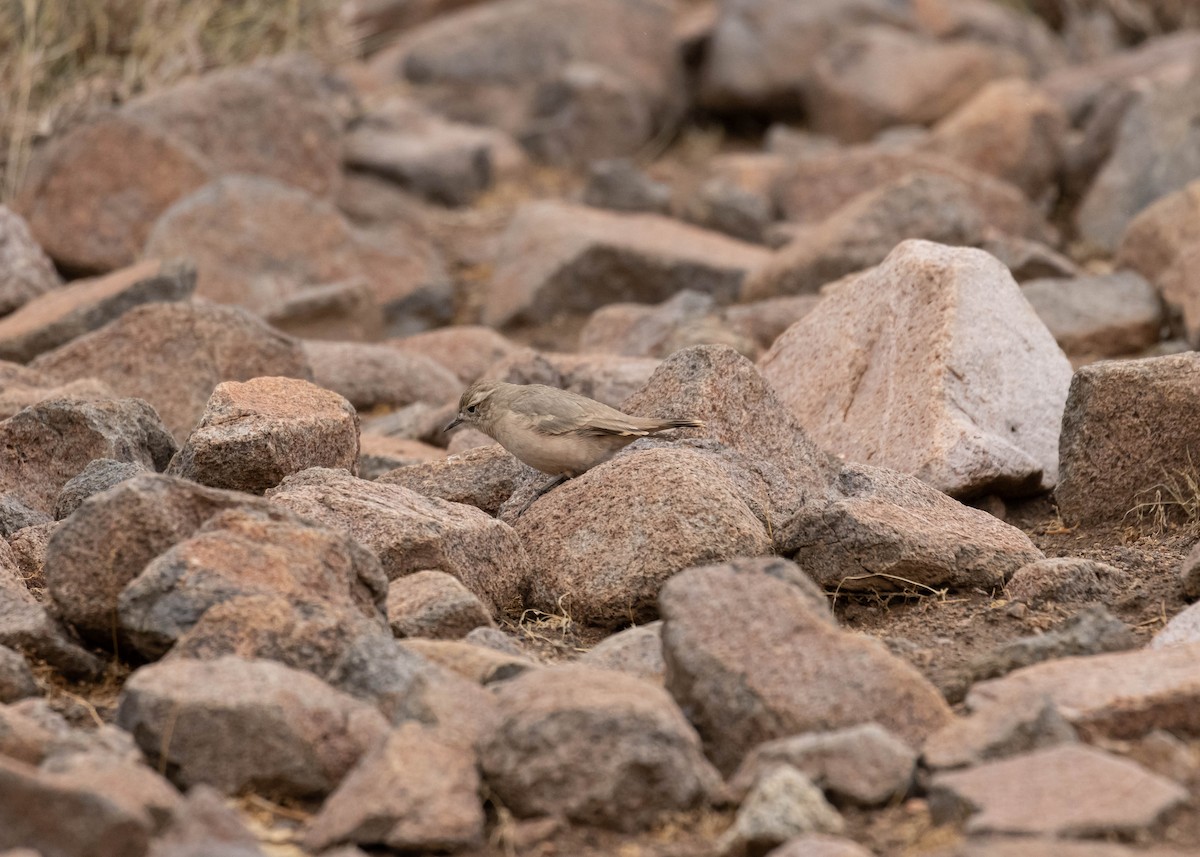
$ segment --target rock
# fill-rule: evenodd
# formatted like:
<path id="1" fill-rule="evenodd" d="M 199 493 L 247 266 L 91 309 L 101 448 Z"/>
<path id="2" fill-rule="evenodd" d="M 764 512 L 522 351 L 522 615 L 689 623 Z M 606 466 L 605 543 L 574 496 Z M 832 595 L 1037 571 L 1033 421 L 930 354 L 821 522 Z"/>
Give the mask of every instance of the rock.
<path id="1" fill-rule="evenodd" d="M 479 685 L 486 685 L 507 681 L 539 665 L 523 655 L 513 655 L 501 652 L 491 647 L 460 640 L 409 639 L 402 642 L 401 647 L 407 651 L 415 652 L 431 662 L 439 665 Z"/>
<path id="2" fill-rule="evenodd" d="M 49 724 L 44 724 L 31 712 L 23 710 L 23 706 L 0 704 L 0 760 L 16 761 L 36 766 L 53 751 L 59 749 L 60 737 L 56 735 Z"/>
<path id="3" fill-rule="evenodd" d="M 846 465 L 829 496 L 805 504 L 775 532 L 778 552 L 792 557 L 819 586 L 845 591 L 931 591 L 942 587 L 996 589 L 1020 568 L 1043 557 L 1024 533 L 984 512 L 958 503 L 918 479 L 880 468 Z"/>
<path id="4" fill-rule="evenodd" d="M 106 490 L 124 481 L 140 474 L 148 472 L 148 468 L 139 462 L 121 461 L 109 458 L 96 458 L 89 462 L 83 469 L 64 484 L 55 501 L 53 511 L 54 519 L 60 521 L 70 516 L 88 497 Z"/>
<path id="5" fill-rule="evenodd" d="M 482 0 L 419 0 L 415 3 L 408 0 L 352 0 L 342 8 L 346 23 L 352 28 L 358 38 L 372 45 L 389 42 L 395 34 L 452 12 L 459 8 L 474 5 Z"/>
<path id="6" fill-rule="evenodd" d="M 1019 836 L 974 836 L 963 841 L 958 848 L 948 852 L 939 852 L 938 857 L 1134 857 L 1139 854 L 1147 854 L 1153 857 L 1185 857 L 1178 851 L 1171 848 L 1162 849 L 1156 848 L 1144 851 L 1123 845 L 1090 839 L 1074 841 L 1053 837 Z"/>
<path id="7" fill-rule="evenodd" d="M 960 0 L 960 2 L 918 2 L 913 10 L 921 27 L 940 39 L 953 38 L 972 39 L 1013 49 L 1022 54 L 1029 62 L 1035 79 L 1064 67 L 1068 64 L 1068 51 L 1059 35 L 1040 14 L 1049 10 L 1039 7 L 1012 7 L 994 4 L 985 0 Z"/>
<path id="8" fill-rule="evenodd" d="M 431 237 L 429 226 L 423 219 L 409 222 L 396 221 L 354 226 L 352 236 L 364 270 L 364 282 L 370 287 L 374 301 L 383 312 L 384 336 L 404 336 L 448 323 L 452 320 L 455 308 L 454 283 L 446 269 L 441 253 Z M 346 336 L 331 337 L 324 338 L 354 339 Z"/>
<path id="9" fill-rule="evenodd" d="M 406 98 L 392 97 L 358 119 L 346 136 L 344 161 L 350 168 L 379 175 L 433 202 L 451 206 L 466 206 L 489 188 L 502 172 L 510 172 L 525 159 L 515 140 L 500 130 L 447 121 Z"/>
<path id="10" fill-rule="evenodd" d="M 11 494 L 32 508 L 49 514 L 62 487 L 95 458 L 110 458 L 137 463 L 154 470 L 164 469 L 175 451 L 175 443 L 155 411 L 147 402 L 136 399 L 82 400 L 61 399 L 41 402 L 0 423 L 0 494 Z"/>
<path id="11" fill-rule="evenodd" d="M 795 837 L 768 853 L 767 857 L 873 857 L 872 853 L 856 843 L 852 840 L 825 834 L 810 833 Z"/>
<path id="12" fill-rule="evenodd" d="M 743 496 L 751 495 L 762 485 L 766 493 L 767 508 L 761 513 L 773 528 L 792 516 L 799 507 L 815 499 L 825 497 L 838 472 L 835 463 L 815 445 L 752 363 L 726 346 L 697 346 L 677 352 L 661 364 L 644 388 L 625 401 L 620 409 L 640 415 L 665 418 L 685 414 L 704 421 L 703 438 L 716 442 L 716 453 L 744 472 Z"/>
<path id="13" fill-rule="evenodd" d="M 526 673 L 497 689 L 500 722 L 480 743 L 480 764 L 488 787 L 516 816 L 560 815 L 577 822 L 630 832 L 647 829 L 664 813 L 686 810 L 705 803 L 720 779 L 702 754 L 698 736 L 664 690 L 621 673 L 578 666 L 559 666 Z"/>
<path id="14" fill-rule="evenodd" d="M 592 161 L 587 167 L 587 183 L 584 188 L 582 199 L 585 205 L 617 211 L 669 214 L 671 199 L 671 190 L 669 185 L 656 181 L 644 173 L 630 160 L 625 158 Z"/>
<path id="15" fill-rule="evenodd" d="M 517 351 L 519 346 L 491 328 L 480 325 L 453 325 L 402 338 L 389 340 L 387 345 L 402 352 L 431 358 L 453 372 L 464 386 L 480 378 L 488 368 Z"/>
<path id="16" fill-rule="evenodd" d="M 105 778 L 105 788 L 98 788 L 96 782 L 78 781 L 71 773 L 59 774 L 43 771 L 21 762 L 0 757 L 0 791 L 6 796 L 0 808 L 0 849 L 27 847 L 46 855 L 93 855 L 97 857 L 141 857 L 147 853 L 150 838 L 157 826 L 148 809 L 131 805 L 121 792 L 122 786 L 129 786 L 119 775 Z M 131 775 L 144 771 L 146 777 L 154 776 L 149 770 L 136 769 L 124 773 Z M 164 782 L 163 789 L 171 790 Z"/>
<path id="17" fill-rule="evenodd" d="M 1009 757 L 1039 749 L 1078 741 L 1076 732 L 1051 701 L 1024 707 L 989 706 L 965 718 L 956 718 L 926 740 L 922 753 L 922 760 L 927 767 L 935 770 L 975 766 L 986 760 Z"/>
<path id="18" fill-rule="evenodd" d="M 1155 86 L 1137 96 L 1121 119 L 1111 154 L 1084 197 L 1076 213 L 1076 224 L 1080 237 L 1101 250 L 1114 251 L 1133 218 L 1149 204 L 1200 177 L 1200 69 L 1189 80 Z"/>
<path id="19" fill-rule="evenodd" d="M 18 652 L 6 646 L 0 646 L 0 703 L 7 704 L 29 697 L 40 696 L 42 692 L 25 657 Z"/>
<path id="20" fill-rule="evenodd" d="M 737 185 L 732 180 L 720 177 L 713 177 L 702 183 L 685 202 L 683 214 L 688 221 L 744 241 L 759 243 L 763 242 L 768 228 L 775 219 L 774 203 L 769 194 L 756 192 Z"/>
<path id="21" fill-rule="evenodd" d="M 1085 276 L 1081 268 L 1069 258 L 1036 240 L 1003 234 L 993 229 L 988 229 L 981 248 L 997 258 L 1007 267 L 1018 282 L 1024 284 L 1031 280 L 1047 278 L 1059 280 L 1081 278 Z M 1026 298 L 1033 302 L 1033 298 L 1027 293 Z"/>
<path id="22" fill-rule="evenodd" d="M 186 300 L 195 288 L 195 270 L 186 266 L 168 266 L 156 261 L 147 261 L 98 278 L 76 281 L 30 300 L 14 313 L 0 319 L 0 359 L 26 362 L 83 334 L 102 327 L 134 306 L 151 302 L 166 302 Z"/>
<path id="23" fill-rule="evenodd" d="M 689 569 L 664 585 L 659 604 L 664 619 L 663 648 L 667 666 L 667 686 L 702 735 L 708 755 L 724 772 L 733 771 L 753 748 L 766 741 L 815 730 L 829 730 L 873 721 L 914 745 L 951 720 L 949 708 L 933 687 L 906 663 L 893 656 L 877 641 L 838 630 L 816 611 L 800 591 L 767 575 L 742 575 L 720 568 Z M 847 683 L 847 663 L 854 663 L 854 681 Z"/>
<path id="24" fill-rule="evenodd" d="M 982 242 L 985 218 L 960 181 L 932 173 L 914 172 L 855 198 L 825 221 L 784 247 L 744 281 L 742 299 L 757 300 L 784 295 L 815 292 L 842 277 L 872 267 L 891 258 L 892 250 L 908 237 L 951 245 L 974 245 Z"/>
<path id="25" fill-rule="evenodd" d="M 26 222 L 22 217 L 7 206 L 0 205 L 0 270 L 5 271 L 0 280 L 0 316 L 7 315 L 31 300 L 61 286 L 61 279 L 50 260 L 35 241 Z"/>
<path id="26" fill-rule="evenodd" d="M 417 401 L 440 403 L 452 397 L 459 384 L 457 377 L 432 358 L 402 352 L 386 345 L 351 342 L 326 342 L 309 340 L 302 343 L 305 354 L 313 368 L 315 383 L 345 397 L 353 407 L 362 410 L 378 407 L 402 407 Z"/>
<path id="27" fill-rule="evenodd" d="M 62 381 L 84 377 L 98 378 L 121 395 L 142 398 L 151 403 L 175 438 L 182 441 L 200 418 L 215 386 L 222 381 L 239 381 L 271 375 L 311 379 L 311 369 L 298 343 L 270 328 L 242 309 L 204 304 L 157 303 L 134 308 L 100 330 L 89 333 L 35 359 L 32 367 Z"/>
<path id="28" fill-rule="evenodd" d="M 807 101 L 812 130 L 837 137 L 844 142 L 862 142 L 893 125 L 928 125 L 946 116 L 972 98 L 986 83 L 1010 76 L 1022 76 L 1028 67 L 1023 58 L 1011 51 L 969 40 L 936 40 L 896 28 L 874 25 L 855 28 L 823 49 L 814 59 Z"/>
<path id="29" fill-rule="evenodd" d="M 1152 282 L 1166 304 L 1180 312 L 1186 334 L 1192 344 L 1200 342 L 1200 296 L 1191 283 L 1189 272 L 1193 267 L 1196 248 L 1200 246 L 1200 229 L 1196 226 L 1200 211 L 1200 181 L 1193 181 L 1180 190 L 1165 195 L 1147 206 L 1131 220 L 1121 239 L 1117 255 L 1118 264 L 1135 269 Z"/>
<path id="30" fill-rule="evenodd" d="M 493 611 L 502 615 L 519 612 L 528 574 L 526 549 L 513 529 L 475 509 L 419 495 L 399 486 L 357 479 L 343 471 L 315 468 L 288 478 L 267 495 L 273 502 L 360 540 L 378 556 L 389 580 L 420 570 L 439 570 L 455 576 Z"/>
<path id="31" fill-rule="evenodd" d="M 595 468 L 542 497 L 513 523 L 529 556 L 530 606 L 551 614 L 564 612 L 576 622 L 610 628 L 654 618 L 659 588 L 675 573 L 690 566 L 737 557 L 762 555 L 773 551 L 766 529 L 740 495 L 738 487 L 718 462 L 700 452 L 686 449 L 655 449 L 630 452 Z"/>
<path id="32" fill-rule="evenodd" d="M 49 541 L 59 526 L 58 521 L 49 521 L 45 523 L 23 528 L 12 535 L 9 541 L 15 566 L 26 586 L 40 601 L 44 600 L 45 589 L 44 570 Z"/>
<path id="33" fill-rule="evenodd" d="M 659 685 L 665 682 L 665 663 L 662 652 L 661 631 L 661 622 L 656 621 L 645 625 L 632 627 L 607 637 L 580 657 L 577 662 L 590 667 L 619 671 Z"/>
<path id="34" fill-rule="evenodd" d="M 1061 745 L 1005 760 L 987 763 L 966 771 L 937 773 L 931 782 L 930 805 L 936 824 L 965 819 L 966 832 L 1073 837 L 1097 837 L 1115 834 L 1131 834 L 1153 825 L 1168 812 L 1187 800 L 1187 791 L 1171 781 L 1151 773 L 1132 762 L 1084 745 Z"/>
<path id="35" fill-rule="evenodd" d="M 479 845 L 483 838 L 485 817 L 479 793 L 480 785 L 474 752 L 440 738 L 436 730 L 416 724 L 406 724 L 393 731 L 381 745 L 367 752 L 329 797 L 309 825 L 304 841 L 305 848 L 316 853 L 342 843 L 381 847 L 402 851 L 450 851 Z"/>
<path id="36" fill-rule="evenodd" d="M 11 537 L 20 530 L 28 527 L 41 525 L 49 522 L 51 518 L 44 512 L 31 508 L 19 497 L 13 494 L 2 494 L 0 498 L 0 535 L 7 539 Z"/>
<path id="37" fill-rule="evenodd" d="M 1054 660 L 1020 669 L 1001 678 L 975 684 L 966 698 L 967 707 L 975 713 L 998 706 L 1002 709 L 1052 703 L 1086 740 L 1094 740 L 1101 735 L 1114 738 L 1134 738 L 1156 729 L 1188 731 L 1192 729 L 1194 706 L 1200 687 L 1194 664 L 1200 649 L 1196 644 L 1174 646 Z"/>
<path id="38" fill-rule="evenodd" d="M 213 182 L 176 202 L 158 219 L 147 238 L 144 253 L 150 257 L 169 258 L 185 255 L 194 260 L 198 268 L 197 295 L 220 303 L 239 305 L 262 315 L 278 311 L 282 301 L 305 295 L 309 290 L 349 281 L 365 281 L 375 298 L 374 310 L 412 297 L 424 286 L 402 267 L 376 263 L 385 259 L 397 260 L 412 253 L 412 248 L 394 239 L 390 248 L 379 247 L 363 238 L 328 200 L 316 198 L 307 192 L 272 179 L 247 175 L 232 175 Z M 370 328 L 372 319 L 359 320 Z"/>
<path id="39" fill-rule="evenodd" d="M 1200 392 L 1200 356 L 1190 353 L 1137 360 L 1101 362 L 1080 368 L 1072 379 L 1063 417 L 1060 445 L 1060 479 L 1054 495 L 1066 526 L 1119 521 L 1152 522 L 1160 518 L 1172 519 L 1183 513 L 1176 505 L 1188 494 L 1187 482 L 1194 470 L 1191 451 L 1199 445 L 1192 406 Z"/>
<path id="40" fill-rule="evenodd" d="M 45 373 L 28 369 L 18 364 L 0 361 L 0 420 L 9 418 L 27 407 L 49 399 L 108 399 L 117 398 L 117 394 L 104 383 L 92 378 L 84 378 L 62 383 L 50 377 Z M 19 376 L 14 370 L 20 369 Z"/>
<path id="41" fill-rule="evenodd" d="M 259 847 L 258 837 L 248 829 L 236 811 L 227 805 L 225 798 L 217 791 L 205 785 L 194 786 L 174 810 L 166 827 L 153 843 L 154 857 L 186 857 L 218 849 L 222 857 L 266 857 Z"/>
<path id="42" fill-rule="evenodd" d="M 1055 184 L 1061 169 L 1069 124 L 1065 109 L 1040 88 L 1018 78 L 1010 78 L 986 85 L 972 98 L 936 125 L 931 136 L 920 148 L 950 158 L 980 171 L 1012 183 L 1033 200 L 1056 194 Z"/>
<path id="43" fill-rule="evenodd" d="M 486 647 L 503 654 L 521 658 L 527 657 L 526 651 L 513 635 L 495 627 L 485 627 L 481 626 L 474 629 L 464 637 L 464 641 L 479 646 Z"/>
<path id="44" fill-rule="evenodd" d="M 665 357 L 684 347 L 706 344 L 725 344 L 753 357 L 756 346 L 720 318 L 712 297 L 685 289 L 657 306 L 617 303 L 605 305 L 594 312 L 580 333 L 579 347 L 583 351 L 606 352 L 632 356 Z"/>
<path id="45" fill-rule="evenodd" d="M 103 113 L 91 120 L 77 125 L 50 140 L 35 152 L 13 206 L 27 219 L 34 238 L 61 268 L 86 273 L 102 273 L 131 265 L 140 256 L 153 223 L 174 201 L 198 188 L 209 179 L 211 167 L 203 157 L 169 133 L 119 113 Z"/>
<path id="46" fill-rule="evenodd" d="M 1043 216 L 1016 187 L 947 158 L 930 153 L 911 150 L 894 150 L 879 144 L 838 149 L 829 153 L 792 161 L 774 182 L 774 198 L 784 219 L 801 225 L 818 226 L 857 197 L 898 181 L 913 173 L 932 173 L 958 182 L 964 194 L 981 214 L 986 225 L 1002 233 L 1054 244 L 1054 233 Z"/>
<path id="47" fill-rule="evenodd" d="M 1173 645 L 1200 642 L 1200 609 L 1194 604 L 1185 608 L 1170 619 L 1163 628 L 1156 633 L 1148 645 L 1155 649 Z"/>
<path id="48" fill-rule="evenodd" d="M 791 327 L 759 362 L 760 369 L 816 441 L 846 458 L 912 474 L 954 497 L 991 493 L 1013 496 L 1054 486 L 1057 477 L 1059 426 L 1070 380 L 1070 364 L 999 261 L 979 250 L 942 247 L 928 242 L 905 241 L 877 268 L 830 291 L 816 309 Z"/>
<path id="49" fill-rule="evenodd" d="M 643 387 L 660 363 L 655 359 L 602 354 L 577 354 L 557 352 L 539 352 L 524 348 L 488 368 L 487 377 L 514 383 L 540 383 L 576 392 L 611 406 L 618 406 L 628 397 Z"/>
<path id="50" fill-rule="evenodd" d="M 399 467 L 445 460 L 447 456 L 446 450 L 419 441 L 388 437 L 371 433 L 361 433 L 359 438 L 360 446 L 358 461 L 358 471 L 360 478 L 373 480 Z"/>
<path id="51" fill-rule="evenodd" d="M 810 833 L 841 833 L 845 827 L 844 820 L 825 798 L 821 790 L 804 774 L 786 763 L 767 769 L 756 781 L 740 807 L 733 825 L 722 837 L 718 845 L 723 855 L 758 854 L 776 846 L 799 834 Z"/>
<path id="52" fill-rule="evenodd" d="M 687 287 L 726 302 L 735 296 L 744 276 L 766 260 L 768 253 L 761 248 L 660 216 L 645 214 L 621 214 L 555 202 L 534 202 L 519 208 L 503 237 L 482 314 L 485 324 L 500 326 L 552 319 L 562 313 L 587 313 L 607 303 L 624 300 L 660 301 Z"/>
<path id="53" fill-rule="evenodd" d="M 535 477 L 536 471 L 522 463 L 496 443 L 457 453 L 441 461 L 406 466 L 391 471 L 377 478 L 378 483 L 405 488 L 430 498 L 474 506 L 492 515 L 496 514 L 501 506 L 512 494 L 518 485 Z"/>
<path id="54" fill-rule="evenodd" d="M 910 11 L 885 0 L 854 0 L 850 3 L 825 0 L 797 5 L 785 0 L 753 0 L 749 2 L 721 4 L 702 71 L 699 99 L 704 106 L 724 110 L 734 109 L 793 113 L 811 88 L 814 62 L 838 35 L 868 23 L 886 23 L 901 26 L 914 24 Z"/>
<path id="55" fill-rule="evenodd" d="M 603 0 L 582 7 L 568 0 L 504 0 L 499 5 L 486 4 L 447 15 L 409 31 L 393 52 L 380 53 L 372 64 L 386 73 L 404 77 L 414 97 L 456 120 L 503 129 L 514 136 L 534 154 L 551 162 L 582 163 L 598 158 L 632 154 L 673 118 L 682 98 L 682 72 L 679 54 L 662 46 L 673 44 L 673 11 L 657 3 Z"/>
<path id="56" fill-rule="evenodd" d="M 387 586 L 382 567 L 371 553 L 353 540 L 278 509 L 230 509 L 215 514 L 192 535 L 161 554 L 124 588 L 117 601 L 120 626 L 138 652 L 149 658 L 160 656 L 210 608 L 224 600 L 244 595 L 266 594 L 283 596 L 293 603 L 314 601 L 357 612 L 382 629 Z"/>
<path id="57" fill-rule="evenodd" d="M 131 733 L 152 763 L 162 765 L 183 788 L 205 783 L 228 795 L 251 789 L 279 797 L 305 797 L 325 795 L 332 791 L 363 754 L 383 739 L 387 732 L 386 722 L 374 708 L 326 685 L 311 675 L 272 662 L 227 657 L 212 661 L 175 660 L 141 667 L 128 679 L 120 696 L 117 724 Z"/>
<path id="58" fill-rule="evenodd" d="M 494 624 L 486 607 L 475 595 L 453 576 L 439 571 L 420 571 L 394 579 L 388 588 L 387 615 L 393 632 L 398 637 L 418 637 L 434 639 L 459 639 L 475 628 Z"/>
<path id="59" fill-rule="evenodd" d="M 1160 300 L 1154 288 L 1138 274 L 1126 271 L 1114 274 L 1068 279 L 1037 279 L 1022 284 L 1022 292 L 1063 350 L 1070 355 L 1091 359 L 1135 354 L 1158 342 L 1164 320 Z"/>
<path id="60" fill-rule="evenodd" d="M 364 280 L 352 279 L 326 285 L 320 285 L 279 297 L 261 313 L 263 319 L 279 330 L 292 336 L 320 340 L 378 340 L 383 334 L 384 322 L 382 309 L 378 306 L 373 288 Z"/>
<path id="61" fill-rule="evenodd" d="M 742 797 L 749 793 L 767 772 L 782 765 L 800 772 L 835 802 L 869 807 L 882 805 L 904 797 L 911 787 L 915 773 L 917 753 L 885 729 L 871 722 L 832 732 L 815 732 L 777 739 L 759 745 L 751 751 L 730 780 L 729 787 L 734 796 Z"/>
<path id="62" fill-rule="evenodd" d="M 1121 570 L 1100 562 L 1074 557 L 1039 559 L 1017 570 L 1009 581 L 1005 590 L 1010 598 L 1032 604 L 1048 601 L 1073 602 L 1105 599 L 1115 593 L 1125 576 Z"/>
<path id="63" fill-rule="evenodd" d="M 270 509 L 266 501 L 246 494 L 211 489 L 186 480 L 159 474 L 143 474 L 131 478 L 87 499 L 54 533 L 47 548 L 46 585 L 58 613 L 84 636 L 104 645 L 111 645 L 119 595 L 126 585 L 140 574 L 149 562 L 198 530 L 213 515 L 231 508 Z"/>
<path id="64" fill-rule="evenodd" d="M 215 388 L 202 417 L 172 461 L 168 472 L 213 487 L 259 494 L 279 484 L 288 476 L 313 467 L 343 468 L 353 474 L 357 466 L 359 421 L 356 411 L 342 396 L 299 378 L 263 377 L 244 382 L 223 382 Z"/>

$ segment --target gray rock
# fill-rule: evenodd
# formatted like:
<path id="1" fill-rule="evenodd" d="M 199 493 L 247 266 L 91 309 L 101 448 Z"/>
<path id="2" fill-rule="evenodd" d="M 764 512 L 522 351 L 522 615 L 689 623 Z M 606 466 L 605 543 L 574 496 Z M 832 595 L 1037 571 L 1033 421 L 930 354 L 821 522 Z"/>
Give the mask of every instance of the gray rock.
<path id="1" fill-rule="evenodd" d="M 828 802 L 819 787 L 797 769 L 785 763 L 766 770 L 756 780 L 739 809 L 733 825 L 718 844 L 721 854 L 730 857 L 749 854 L 760 854 L 798 835 L 808 833 L 842 833 L 846 822 Z"/>
<path id="2" fill-rule="evenodd" d="M 388 587 L 387 614 L 393 633 L 398 637 L 417 637 L 437 639 L 460 639 L 477 627 L 494 625 L 490 614 L 483 602 L 452 575 L 438 571 L 419 571 L 394 579 Z"/>
<path id="3" fill-rule="evenodd" d="M 91 461 L 77 474 L 65 483 L 55 501 L 53 513 L 55 520 L 62 520 L 70 516 L 88 497 L 110 488 L 136 475 L 147 472 L 147 468 L 142 464 L 134 462 L 123 462 L 108 458 L 98 458 Z"/>
<path id="4" fill-rule="evenodd" d="M 618 211 L 668 214 L 671 198 L 670 187 L 660 182 L 656 182 L 636 167 L 632 161 L 622 158 L 593 161 L 588 167 L 587 180 L 583 193 L 583 202 L 590 206 Z"/>
<path id="5" fill-rule="evenodd" d="M 1108 564 L 1077 557 L 1043 558 L 1017 570 L 1008 582 L 1006 592 L 1010 598 L 1032 604 L 1039 604 L 1046 601 L 1061 602 L 1098 601 L 1114 594 L 1127 575 L 1122 571 Z"/>
<path id="6" fill-rule="evenodd" d="M 102 673 L 104 667 L 101 661 L 75 642 L 28 590 L 16 571 L 7 542 L 0 545 L 0 646 L 8 647 L 50 664 L 65 675 L 72 678 L 94 678 Z"/>
<path id="7" fill-rule="evenodd" d="M 922 753 L 923 763 L 933 769 L 959 768 L 977 765 L 984 761 L 1017 755 L 1044 748 L 1078 741 L 1077 732 L 1051 702 L 1044 700 L 1029 706 L 993 706 L 985 707 L 965 718 L 956 718 L 926 740 Z"/>
<path id="8" fill-rule="evenodd" d="M 53 520 L 46 513 L 30 507 L 20 497 L 13 494 L 1 494 L 0 499 L 0 535 L 7 539 L 20 530 L 32 526 L 42 525 Z"/>
<path id="9" fill-rule="evenodd" d="M 7 206 L 0 206 L 0 269 L 5 272 L 0 279 L 0 316 L 7 315 L 35 297 L 47 293 L 61 285 L 61 279 L 50 260 L 35 241 L 25 220 Z"/>
<path id="10" fill-rule="evenodd" d="M 1162 304 L 1154 288 L 1137 273 L 1126 271 L 1113 274 L 1069 279 L 1037 279 L 1022 284 L 1022 292 L 1065 352 L 1071 355 L 1090 359 L 1135 354 L 1158 342 L 1164 321 Z"/>
<path id="11" fill-rule="evenodd" d="M 40 696 L 42 692 L 25 657 L 18 652 L 6 646 L 0 646 L 0 703 L 7 704 L 27 697 Z"/>
<path id="12" fill-rule="evenodd" d="M 665 682 L 665 661 L 662 653 L 661 622 L 657 621 L 629 628 L 607 637 L 579 658 L 579 663 L 593 667 L 618 671 L 661 685 Z"/>
<path id="13" fill-rule="evenodd" d="M 398 486 L 428 497 L 476 507 L 489 514 L 495 515 L 520 484 L 536 477 L 536 471 L 521 462 L 496 443 L 459 452 L 444 460 L 404 466 L 379 476 L 375 481 L 381 484 Z"/>

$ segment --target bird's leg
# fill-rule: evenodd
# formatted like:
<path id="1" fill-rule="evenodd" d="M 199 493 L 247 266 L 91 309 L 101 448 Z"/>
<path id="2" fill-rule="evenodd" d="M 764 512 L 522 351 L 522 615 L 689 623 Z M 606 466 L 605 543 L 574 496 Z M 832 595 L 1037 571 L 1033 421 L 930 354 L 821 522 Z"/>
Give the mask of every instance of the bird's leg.
<path id="1" fill-rule="evenodd" d="M 533 503 L 542 496 L 571 478 L 565 474 L 559 474 L 538 489 L 534 494 L 515 515 L 514 517 L 519 517 L 526 512 Z"/>

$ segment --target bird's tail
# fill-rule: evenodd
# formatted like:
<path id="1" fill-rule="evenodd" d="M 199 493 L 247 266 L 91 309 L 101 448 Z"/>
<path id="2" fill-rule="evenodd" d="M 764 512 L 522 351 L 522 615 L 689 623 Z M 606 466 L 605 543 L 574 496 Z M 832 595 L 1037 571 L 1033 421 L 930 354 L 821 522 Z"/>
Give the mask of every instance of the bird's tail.
<path id="1" fill-rule="evenodd" d="M 702 429 L 706 427 L 704 421 L 692 419 L 674 419 L 663 422 L 663 428 L 697 428 Z"/>

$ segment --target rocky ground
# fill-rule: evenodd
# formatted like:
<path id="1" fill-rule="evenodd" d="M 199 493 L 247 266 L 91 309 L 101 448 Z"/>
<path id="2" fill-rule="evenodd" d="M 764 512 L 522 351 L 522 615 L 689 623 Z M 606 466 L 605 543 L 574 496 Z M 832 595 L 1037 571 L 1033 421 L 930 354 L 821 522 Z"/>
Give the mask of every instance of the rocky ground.
<path id="1" fill-rule="evenodd" d="M 1200 29 L 1192 3 L 962 0 L 351 0 L 333 11 L 358 37 L 349 60 L 288 53 L 49 115 L 27 165 L 5 160 L 0 258 L 0 854 L 50 857 L 406 854 L 775 857 L 1119 857 L 1200 854 L 1200 607 L 1200 316 Z M 706 426 L 640 442 L 528 505 L 543 478 L 471 428 L 443 434 L 463 387 L 480 376 L 558 385 L 643 416 L 700 418 Z"/>

